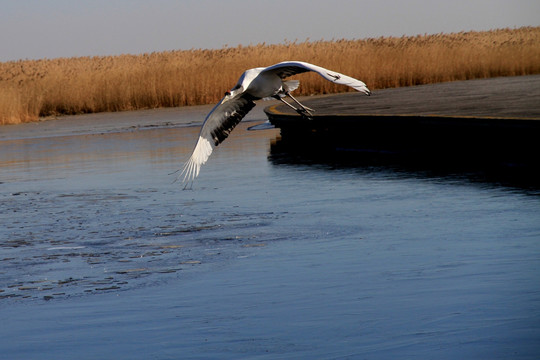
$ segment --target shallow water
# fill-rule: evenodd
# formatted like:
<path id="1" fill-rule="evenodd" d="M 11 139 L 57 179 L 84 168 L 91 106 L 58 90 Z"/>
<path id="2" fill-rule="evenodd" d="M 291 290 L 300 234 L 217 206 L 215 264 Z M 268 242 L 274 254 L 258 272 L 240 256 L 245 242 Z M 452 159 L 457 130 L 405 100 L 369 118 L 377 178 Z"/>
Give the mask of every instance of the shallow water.
<path id="1" fill-rule="evenodd" d="M 540 199 L 537 188 L 509 186 L 467 173 L 425 171 L 384 164 L 355 164 L 303 158 L 283 152 L 277 130 L 247 131 L 250 122 L 242 123 L 204 166 L 192 190 L 184 191 L 171 174 L 188 157 L 199 129 L 185 125 L 198 122 L 206 107 L 188 111 L 157 111 L 94 115 L 95 129 L 77 117 L 36 125 L 31 135 L 12 126 L 0 135 L 0 211 L 3 217 L 0 232 L 0 351 L 11 359 L 43 358 L 70 359 L 76 356 L 83 359 L 274 358 L 442 358 L 536 359 L 540 356 Z M 259 107 L 246 120 L 264 119 Z M 109 116 L 123 118 L 114 126 L 106 125 Z"/>

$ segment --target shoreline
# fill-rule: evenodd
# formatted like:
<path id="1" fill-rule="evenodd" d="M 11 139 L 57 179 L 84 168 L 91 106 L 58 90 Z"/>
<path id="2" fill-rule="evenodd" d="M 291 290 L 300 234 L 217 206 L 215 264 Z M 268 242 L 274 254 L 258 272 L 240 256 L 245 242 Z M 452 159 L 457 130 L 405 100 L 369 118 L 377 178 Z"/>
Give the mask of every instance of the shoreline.
<path id="1" fill-rule="evenodd" d="M 75 115 L 63 115 L 34 122 L 16 124 L 0 125 L 0 141 L 5 140 L 93 133 L 102 132 L 129 131 L 160 127 L 200 126 L 215 104 L 201 105 L 109 112 L 103 112 Z M 403 102 L 403 98 L 417 102 L 414 93 L 421 89 L 426 89 L 420 95 L 424 96 L 434 87 L 444 88 L 446 92 L 457 85 L 474 84 L 493 81 L 500 82 L 520 80 L 526 78 L 535 79 L 540 85 L 540 75 L 524 75 L 518 76 L 454 81 L 435 84 L 420 85 L 376 90 L 371 97 L 349 92 L 343 93 L 306 96 L 297 97 L 308 105 L 313 102 L 317 109 L 316 115 L 328 115 L 336 112 L 342 113 L 344 109 L 335 107 L 336 102 L 348 101 L 350 106 L 351 101 L 356 102 L 361 108 L 357 113 L 376 115 L 396 113 L 392 110 L 396 103 Z M 264 121 L 268 119 L 265 110 L 272 108 L 286 115 L 296 115 L 277 101 L 265 101 L 259 100 L 257 106 L 241 121 Z M 425 110 L 420 111 L 413 107 L 409 114 L 413 112 L 418 115 L 433 115 L 433 111 Z M 540 118 L 540 105 L 532 101 L 528 103 L 536 106 L 533 118 Z M 536 100 L 540 94 L 538 88 L 534 94 L 529 94 L 526 98 Z M 158 122 L 152 115 L 157 113 L 163 114 Z M 515 105 L 527 99 L 513 99 Z M 198 117 L 200 121 L 193 121 L 192 116 Z"/>
<path id="2" fill-rule="evenodd" d="M 40 115 L 73 114 L 216 103 L 246 69 L 270 65 L 287 60 L 306 61 L 363 81 L 372 90 L 459 80 L 535 74 L 540 73 L 540 65 L 534 61 L 540 54 L 540 27 L 523 27 L 516 29 L 497 29 L 489 31 L 415 36 L 398 38 L 387 37 L 363 40 L 329 41 L 268 46 L 260 45 L 211 51 L 197 50 L 157 53 L 144 56 L 118 56 L 25 61 L 18 63 L 0 63 L 0 124 L 36 121 Z M 344 92 L 342 87 L 327 81 L 315 74 L 299 74 L 297 78 L 303 85 L 294 93 L 298 96 Z M 332 54 L 342 54 L 337 61 Z"/>

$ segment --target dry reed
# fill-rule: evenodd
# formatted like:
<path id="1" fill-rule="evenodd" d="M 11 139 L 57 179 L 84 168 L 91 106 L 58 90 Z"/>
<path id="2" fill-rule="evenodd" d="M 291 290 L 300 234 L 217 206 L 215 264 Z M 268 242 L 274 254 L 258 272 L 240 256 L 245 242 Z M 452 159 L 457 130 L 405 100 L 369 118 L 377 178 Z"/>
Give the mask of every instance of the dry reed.
<path id="1" fill-rule="evenodd" d="M 290 42 L 278 45 L 261 44 L 214 50 L 197 49 L 136 55 L 26 60 L 0 63 L 0 124 L 12 124 L 36 120 L 42 116 L 180 106 L 213 103 L 219 100 L 225 91 L 231 88 L 245 69 L 260 66 L 265 66 L 285 60 L 300 60 L 314 63 L 365 81 L 371 89 L 406 86 L 430 83 L 488 77 L 522 75 L 540 73 L 540 27 L 525 27 L 516 29 L 503 29 L 481 32 L 467 32 L 406 37 L 387 37 L 358 40 L 349 40 Z M 303 74 L 298 76 L 303 85 L 294 93 L 301 95 L 341 92 L 347 89 L 323 80 L 314 74 Z"/>

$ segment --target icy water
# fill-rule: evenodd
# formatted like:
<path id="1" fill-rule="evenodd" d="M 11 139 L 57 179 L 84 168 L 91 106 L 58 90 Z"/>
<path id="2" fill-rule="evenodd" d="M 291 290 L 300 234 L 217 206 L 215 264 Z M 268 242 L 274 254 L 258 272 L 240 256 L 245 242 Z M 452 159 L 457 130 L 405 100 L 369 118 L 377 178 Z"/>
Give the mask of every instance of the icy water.
<path id="1" fill-rule="evenodd" d="M 540 198 L 538 188 L 514 186 L 469 174 L 433 172 L 386 165 L 307 160 L 283 152 L 277 130 L 247 131 L 253 122 L 242 123 L 215 152 L 191 190 L 184 191 L 171 174 L 189 156 L 199 129 L 188 124 L 199 123 L 209 107 L 85 116 L 0 129 L 0 352 L 5 359 L 332 359 L 538 359 L 540 355 Z M 247 120 L 264 120 L 260 104 Z"/>

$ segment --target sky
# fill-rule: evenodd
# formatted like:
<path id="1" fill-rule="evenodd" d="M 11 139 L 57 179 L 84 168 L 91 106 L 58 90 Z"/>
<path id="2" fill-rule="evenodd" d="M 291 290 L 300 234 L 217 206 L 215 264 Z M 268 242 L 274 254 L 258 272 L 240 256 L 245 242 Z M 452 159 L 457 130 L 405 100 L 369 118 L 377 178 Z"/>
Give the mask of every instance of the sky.
<path id="1" fill-rule="evenodd" d="M 540 26 L 540 0 L 534 0 L 279 0 L 61 0 L 0 0 L 0 62 L 25 59 L 132 54 L 160 51 L 204 48 L 217 49 L 228 46 L 284 43 L 288 41 L 347 39 L 361 39 L 375 37 L 427 34 L 528 26 Z"/>

